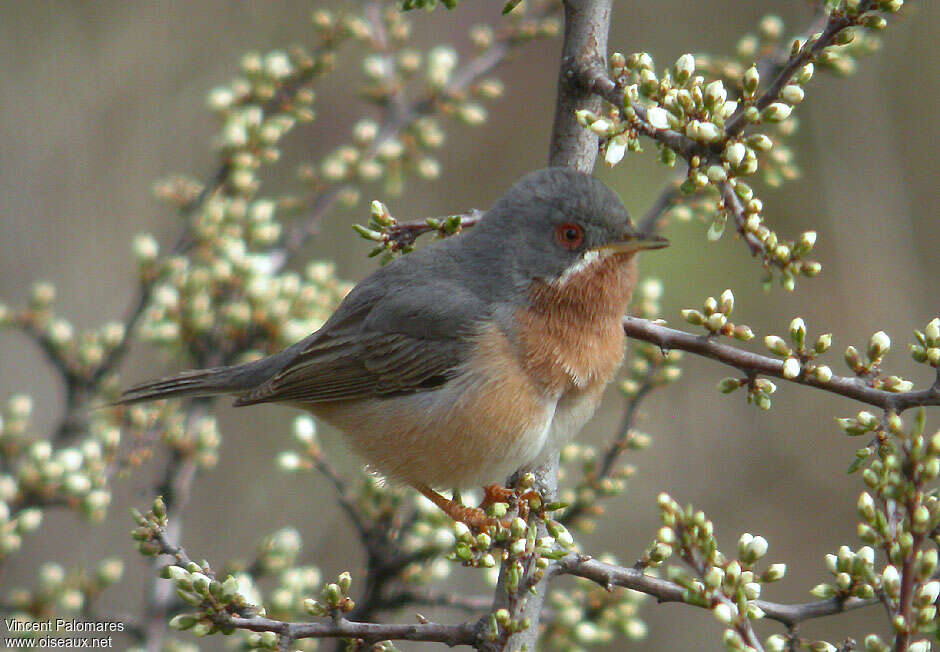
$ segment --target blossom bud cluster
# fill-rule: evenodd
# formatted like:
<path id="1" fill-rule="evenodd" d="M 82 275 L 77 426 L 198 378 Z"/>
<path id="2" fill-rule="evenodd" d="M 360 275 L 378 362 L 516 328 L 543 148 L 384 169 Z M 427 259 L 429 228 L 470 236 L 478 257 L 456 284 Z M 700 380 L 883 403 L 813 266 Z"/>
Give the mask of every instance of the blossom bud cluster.
<path id="1" fill-rule="evenodd" d="M 782 86 L 763 81 L 755 61 L 759 55 L 783 46 L 783 23 L 777 16 L 767 16 L 761 22 L 758 36 L 747 36 L 739 43 L 737 60 L 721 60 L 702 55 L 682 54 L 670 69 L 658 72 L 649 53 L 613 54 L 610 58 L 611 77 L 624 94 L 623 104 L 601 114 L 584 110 L 575 113 L 579 122 L 601 138 L 605 161 L 612 166 L 620 162 L 627 151 L 641 151 L 639 135 L 651 137 L 661 149 L 663 163 L 672 166 L 679 155 L 688 161 L 688 175 L 680 188 L 687 196 L 703 190 L 721 197 L 706 217 L 710 222 L 708 239 L 720 239 L 729 218 L 765 267 L 780 269 L 782 286 L 792 291 L 797 275 L 816 276 L 822 268 L 817 261 L 802 260 L 814 244 L 806 235 L 793 242 L 782 240 L 764 221 L 762 203 L 745 180 L 761 170 L 770 186 L 798 176 L 791 152 L 781 141 L 796 129 L 793 108 L 804 100 L 806 84 L 812 79 L 816 65 L 845 70 L 856 55 L 872 50 L 870 34 L 859 37 L 853 26 L 858 24 L 871 29 L 883 28 L 884 18 L 875 14 L 859 15 L 841 7 L 853 20 L 836 32 L 831 46 L 814 51 L 813 47 L 822 34 L 791 43 L 790 61 L 803 62 Z M 888 13 L 900 7 L 878 7 Z M 764 131 L 776 132 L 776 139 Z M 760 125 L 763 131 L 748 128 Z M 834 15 L 838 10 L 828 3 Z"/>
<path id="2" fill-rule="evenodd" d="M 686 602 L 711 609 L 715 618 L 728 628 L 725 634 L 726 641 L 738 636 L 737 627 L 747 619 L 760 619 L 765 613 L 753 601 L 761 597 L 762 585 L 782 579 L 786 571 L 786 564 L 772 564 L 761 573 L 754 566 L 766 556 L 770 544 L 763 537 L 745 533 L 739 538 L 737 546 L 738 559 L 729 559 L 718 549 L 713 524 L 703 512 L 690 506 L 683 508 L 665 492 L 658 499 L 663 525 L 658 532 L 656 540 L 642 561 L 649 565 L 659 565 L 675 553 L 687 560 L 692 560 L 690 569 L 674 566 L 668 568 L 668 578 L 683 588 Z"/>
<path id="3" fill-rule="evenodd" d="M 547 626 L 540 638 L 541 644 L 550 649 L 583 649 L 612 643 L 619 635 L 631 641 L 641 640 L 647 636 L 647 626 L 640 616 L 640 608 L 647 598 L 645 594 L 620 588 L 608 590 L 591 581 L 578 578 L 570 590 L 549 592 L 547 601 L 555 616 Z M 618 565 L 618 561 L 608 555 L 600 558 L 601 562 Z"/>
<path id="4" fill-rule="evenodd" d="M 736 325 L 728 320 L 734 310 L 734 297 L 731 289 L 726 289 L 717 299 L 711 295 L 705 300 L 702 311 L 691 309 L 685 309 L 681 311 L 683 319 L 693 325 L 703 326 L 709 334 L 733 337 L 741 341 L 748 341 L 754 337 L 752 329 L 746 325 Z"/>
<path id="5" fill-rule="evenodd" d="M 783 359 L 782 375 L 789 380 L 805 379 L 824 384 L 829 382 L 833 376 L 830 366 L 815 363 L 816 357 L 828 351 L 832 343 L 832 337 L 831 333 L 825 333 L 817 337 L 814 343 L 810 346 L 806 339 L 806 326 L 804 320 L 800 317 L 796 317 L 791 321 L 787 340 L 774 334 L 764 337 L 764 345 L 772 354 Z"/>

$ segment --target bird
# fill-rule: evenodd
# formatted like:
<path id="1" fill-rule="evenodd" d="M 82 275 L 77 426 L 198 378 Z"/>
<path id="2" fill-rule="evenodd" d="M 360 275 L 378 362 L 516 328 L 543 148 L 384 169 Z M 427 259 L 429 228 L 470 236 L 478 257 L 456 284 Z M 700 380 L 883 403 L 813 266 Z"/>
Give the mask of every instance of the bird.
<path id="1" fill-rule="evenodd" d="M 300 408 L 340 430 L 365 463 L 391 481 L 412 486 L 454 519 L 482 529 L 492 522 L 482 511 L 444 497 L 438 490 L 486 486 L 487 496 L 498 496 L 500 483 L 517 470 L 533 467 L 561 449 L 590 420 L 624 357 L 625 337 L 621 324 L 637 280 L 636 252 L 668 246 L 665 237 L 637 232 L 620 198 L 600 180 L 571 168 L 553 167 L 529 173 L 517 182 L 471 228 L 432 243 L 375 270 L 352 289 L 320 329 L 279 353 L 245 364 L 189 371 L 129 388 L 116 401 L 122 404 L 184 396 L 235 395 L 235 407 L 277 402 Z"/>

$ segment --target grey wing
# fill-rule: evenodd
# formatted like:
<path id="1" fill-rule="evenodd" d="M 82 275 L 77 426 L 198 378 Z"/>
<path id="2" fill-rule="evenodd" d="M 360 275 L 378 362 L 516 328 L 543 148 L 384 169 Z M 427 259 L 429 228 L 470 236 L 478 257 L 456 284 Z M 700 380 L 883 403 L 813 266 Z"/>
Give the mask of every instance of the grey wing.
<path id="1" fill-rule="evenodd" d="M 388 294 L 376 302 L 362 319 L 338 324 L 333 328 L 326 328 L 308 341 L 279 372 L 257 387 L 239 397 L 234 404 L 243 405 L 267 402 L 309 403 L 395 395 L 429 390 L 448 381 L 466 359 L 472 345 L 470 339 L 488 319 L 486 303 L 450 282 L 440 281 L 423 284 Z"/>

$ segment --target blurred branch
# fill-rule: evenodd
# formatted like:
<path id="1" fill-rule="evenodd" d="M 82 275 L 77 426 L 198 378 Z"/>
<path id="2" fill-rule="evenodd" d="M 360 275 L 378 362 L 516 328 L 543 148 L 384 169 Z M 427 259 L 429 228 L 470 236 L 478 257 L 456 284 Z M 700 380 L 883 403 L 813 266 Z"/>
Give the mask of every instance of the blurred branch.
<path id="1" fill-rule="evenodd" d="M 488 610 L 492 603 L 492 597 L 480 595 L 466 595 L 456 592 L 447 592 L 422 589 L 405 589 L 394 593 L 391 593 L 384 597 L 380 605 L 381 610 L 392 610 L 410 606 L 416 606 L 447 607 L 472 613 L 477 613 Z"/>
<path id="2" fill-rule="evenodd" d="M 621 423 L 616 435 L 606 448 L 602 456 L 600 466 L 596 473 L 586 479 L 594 486 L 610 476 L 614 470 L 619 457 L 628 446 L 630 433 L 634 425 L 640 404 L 655 387 L 653 380 L 659 366 L 650 365 L 642 384 L 636 392 L 627 403 Z M 592 507 L 594 500 L 586 500 L 579 495 L 559 520 L 564 524 L 568 524 L 574 521 Z"/>
<path id="3" fill-rule="evenodd" d="M 184 566 L 191 561 L 182 548 L 171 542 L 180 540 L 182 531 L 182 514 L 189 500 L 197 468 L 194 460 L 176 451 L 171 451 L 165 466 L 163 478 L 156 493 L 163 496 L 167 512 L 167 528 L 161 532 L 159 541 L 165 554 L 170 554 Z M 143 644 L 149 652 L 158 652 L 162 649 L 166 633 L 168 617 L 172 614 L 176 597 L 172 584 L 160 580 L 158 574 L 154 572 L 146 594 L 141 626 L 145 633 Z M 212 399 L 196 399 L 191 402 L 186 417 L 188 421 L 205 418 Z M 155 561 L 154 570 L 156 571 L 159 563 Z"/>
<path id="4" fill-rule="evenodd" d="M 748 374 L 760 374 L 823 390 L 860 401 L 887 410 L 892 410 L 899 413 L 911 407 L 940 405 L 940 385 L 935 383 L 932 387 L 923 390 L 895 393 L 870 387 L 860 379 L 833 375 L 829 381 L 823 383 L 813 375 L 804 373 L 793 379 L 786 378 L 783 373 L 784 361 L 743 350 L 723 343 L 712 337 L 695 335 L 663 326 L 648 320 L 627 316 L 623 322 L 624 331 L 630 337 L 655 344 L 665 351 L 676 349 L 696 354 L 736 368 Z"/>
<path id="5" fill-rule="evenodd" d="M 379 128 L 378 135 L 363 154 L 363 158 L 367 159 L 373 156 L 383 144 L 395 138 L 406 128 L 423 116 L 432 114 L 442 99 L 452 98 L 462 94 L 475 82 L 499 66 L 515 48 L 530 41 L 513 33 L 509 32 L 497 39 L 491 47 L 455 70 L 447 86 L 441 91 L 415 101 L 409 105 L 404 104 L 400 95 L 387 108 L 385 119 Z M 310 239 L 318 233 L 320 223 L 335 206 L 344 188 L 343 184 L 335 184 L 321 191 L 313 200 L 310 212 L 305 220 L 296 224 L 287 235 L 277 258 L 277 268 L 283 267 L 296 252 L 308 243 Z M 550 16 L 554 10 L 549 10 L 544 16 Z"/>
<path id="6" fill-rule="evenodd" d="M 609 590 L 616 586 L 621 586 L 653 596 L 660 602 L 685 602 L 684 596 L 686 591 L 682 586 L 660 578 L 650 576 L 637 569 L 621 567 L 594 560 L 589 557 L 572 554 L 560 560 L 550 571 L 551 575 L 573 575 L 590 580 Z M 780 622 L 789 627 L 808 620 L 841 613 L 876 604 L 877 600 L 865 600 L 853 597 L 848 599 L 833 598 L 814 602 L 791 605 L 775 603 L 763 600 L 753 600 L 749 602 L 759 607 L 765 612 L 767 618 Z"/>
<path id="7" fill-rule="evenodd" d="M 860 23 L 860 18 L 868 11 L 876 8 L 877 4 L 874 0 L 864 0 L 858 5 L 856 17 L 834 12 L 829 15 L 823 30 L 818 39 L 813 39 L 815 24 L 799 51 L 790 54 L 786 62 L 776 74 L 776 78 L 757 99 L 752 106 L 761 111 L 780 98 L 781 92 L 805 64 L 815 60 L 825 48 L 836 43 L 838 37 L 843 31 Z M 745 117 L 745 106 L 740 106 L 725 125 L 725 132 L 730 138 L 741 134 L 749 123 Z"/>

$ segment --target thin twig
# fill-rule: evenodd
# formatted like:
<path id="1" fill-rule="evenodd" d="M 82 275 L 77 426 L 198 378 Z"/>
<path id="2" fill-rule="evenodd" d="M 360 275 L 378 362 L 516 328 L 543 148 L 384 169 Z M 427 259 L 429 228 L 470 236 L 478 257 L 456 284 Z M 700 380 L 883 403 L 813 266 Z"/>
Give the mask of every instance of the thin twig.
<path id="1" fill-rule="evenodd" d="M 551 575 L 573 575 L 590 580 L 609 590 L 616 586 L 620 586 L 641 592 L 654 597 L 660 602 L 684 602 L 685 588 L 667 580 L 647 575 L 639 570 L 604 563 L 586 556 L 572 554 L 557 562 L 550 570 Z M 833 615 L 875 604 L 878 600 L 867 600 L 851 597 L 846 599 L 834 598 L 814 602 L 790 605 L 761 600 L 749 601 L 763 610 L 767 618 L 780 622 L 789 627 L 807 620 Z"/>
<path id="2" fill-rule="evenodd" d="M 861 379 L 833 375 L 829 381 L 824 382 L 805 372 L 793 379 L 783 376 L 783 361 L 737 348 L 712 337 L 699 336 L 660 325 L 645 319 L 627 316 L 623 321 L 624 332 L 630 337 L 655 344 L 665 351 L 673 349 L 681 350 L 715 360 L 748 373 L 764 375 L 823 390 L 860 401 L 884 409 L 899 413 L 912 407 L 940 405 L 940 386 L 936 385 L 923 390 L 894 393 L 868 386 Z"/>

